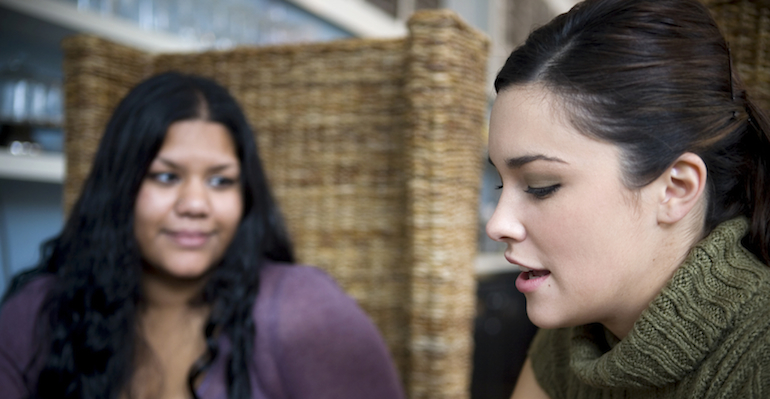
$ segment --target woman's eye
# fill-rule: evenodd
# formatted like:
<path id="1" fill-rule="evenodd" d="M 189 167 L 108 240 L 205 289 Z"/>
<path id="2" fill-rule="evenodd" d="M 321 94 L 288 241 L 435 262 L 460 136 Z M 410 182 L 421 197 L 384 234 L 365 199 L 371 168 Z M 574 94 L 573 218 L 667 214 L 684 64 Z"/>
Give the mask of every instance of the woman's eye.
<path id="1" fill-rule="evenodd" d="M 168 172 L 159 172 L 155 173 L 150 173 L 149 176 L 151 179 L 162 184 L 172 184 L 178 181 L 179 179 L 178 175 Z"/>
<path id="2" fill-rule="evenodd" d="M 228 187 L 233 185 L 236 183 L 236 179 L 231 178 L 222 176 L 214 176 L 209 179 L 209 184 L 211 187 L 220 188 Z"/>
<path id="3" fill-rule="evenodd" d="M 503 188 L 503 184 L 502 183 L 500 184 L 495 186 L 496 191 L 497 190 L 501 190 Z"/>
<path id="4" fill-rule="evenodd" d="M 530 186 L 524 191 L 533 196 L 537 199 L 543 199 L 547 198 L 557 191 L 561 186 L 560 184 L 550 185 L 552 186 L 542 187 L 532 187 Z"/>

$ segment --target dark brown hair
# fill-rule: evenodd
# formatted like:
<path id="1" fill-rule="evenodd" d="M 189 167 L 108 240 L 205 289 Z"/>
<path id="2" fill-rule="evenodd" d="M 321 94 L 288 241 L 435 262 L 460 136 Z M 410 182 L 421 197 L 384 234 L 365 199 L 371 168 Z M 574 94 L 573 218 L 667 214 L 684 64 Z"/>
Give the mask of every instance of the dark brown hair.
<path id="1" fill-rule="evenodd" d="M 539 83 L 558 96 L 568 108 L 572 124 L 584 134 L 618 145 L 622 149 L 626 186 L 639 189 L 656 179 L 684 152 L 693 152 L 702 158 L 708 169 L 708 206 L 705 223 L 706 233 L 725 220 L 744 215 L 751 219 L 750 233 L 744 242 L 761 260 L 770 265 L 770 165 L 765 157 L 770 155 L 770 125 L 766 116 L 749 98 L 731 63 L 729 47 L 707 8 L 696 0 L 587 0 L 533 32 L 525 43 L 512 53 L 495 80 L 495 89 L 499 92 L 513 86 Z"/>
<path id="2" fill-rule="evenodd" d="M 272 197 L 260 158 L 254 134 L 237 102 L 225 88 L 211 79 L 171 72 L 147 78 L 131 90 L 116 108 L 107 125 L 88 178 L 62 232 L 44 245 L 41 263 L 37 267 L 16 276 L 4 297 L 3 302 L 35 277 L 47 274 L 56 275 L 56 283 L 49 293 L 38 323 L 46 335 L 41 337 L 42 372 L 27 382 L 33 398 L 81 399 L 130 397 L 137 358 L 137 343 L 143 339 L 136 328 L 138 309 L 145 303 L 141 280 L 141 256 L 133 231 L 135 201 L 142 182 L 165 139 L 169 126 L 178 121 L 203 119 L 225 125 L 233 140 L 242 171 L 240 176 L 244 209 L 236 234 L 223 257 L 208 274 L 199 299 L 211 307 L 211 312 L 205 326 L 206 353 L 194 364 L 188 374 L 189 396 L 196 398 L 195 381 L 221 355 L 218 333 L 227 335 L 231 349 L 226 359 L 227 397 L 231 399 L 252 398 L 249 371 L 256 328 L 252 312 L 258 294 L 261 270 L 265 260 L 293 262 L 293 251 L 279 209 Z"/>

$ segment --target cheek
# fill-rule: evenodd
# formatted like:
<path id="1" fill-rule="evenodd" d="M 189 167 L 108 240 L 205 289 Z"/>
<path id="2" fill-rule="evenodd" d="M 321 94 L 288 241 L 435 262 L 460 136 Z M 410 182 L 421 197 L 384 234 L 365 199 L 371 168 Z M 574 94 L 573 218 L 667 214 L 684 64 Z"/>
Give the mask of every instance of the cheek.
<path id="1" fill-rule="evenodd" d="M 163 214 L 174 201 L 167 195 L 164 195 L 154 190 L 142 187 L 137 195 L 134 212 L 137 220 L 149 221 L 154 219 Z"/>
<path id="2" fill-rule="evenodd" d="M 174 205 L 174 196 L 146 186 L 142 186 L 139 191 L 134 208 L 134 231 L 137 239 L 141 242 L 151 239 L 154 233 L 163 222 L 165 218 Z"/>
<path id="3" fill-rule="evenodd" d="M 240 195 L 231 195 L 220 199 L 217 203 L 218 208 L 217 213 L 219 216 L 220 223 L 226 228 L 230 236 L 235 232 L 242 217 L 243 209 L 243 203 Z"/>
<path id="4" fill-rule="evenodd" d="M 547 266 L 570 272 L 581 272 L 598 264 L 607 252 L 607 245 L 606 238 L 607 234 L 615 234 L 596 215 L 602 213 L 601 205 L 596 204 L 588 205 L 578 203 L 578 198 L 573 197 L 563 203 L 555 203 L 549 204 L 549 208 L 534 212 L 531 216 L 537 228 L 529 232 L 528 236 L 535 241 L 539 251 L 546 257 L 542 260 L 551 264 Z"/>

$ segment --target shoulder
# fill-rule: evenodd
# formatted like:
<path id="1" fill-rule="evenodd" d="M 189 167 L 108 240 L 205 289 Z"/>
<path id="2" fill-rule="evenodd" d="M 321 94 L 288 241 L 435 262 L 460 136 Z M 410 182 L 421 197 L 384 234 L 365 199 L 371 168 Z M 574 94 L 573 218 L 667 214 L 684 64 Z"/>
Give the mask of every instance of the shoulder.
<path id="1" fill-rule="evenodd" d="M 766 310 L 762 312 L 753 312 L 755 317 L 751 320 L 747 319 L 741 320 L 740 324 L 726 334 L 720 346 L 704 363 L 700 374 L 713 381 L 711 385 L 726 397 L 765 398 L 770 396 L 770 311 Z"/>
<path id="2" fill-rule="evenodd" d="M 301 290 L 301 292 L 293 292 L 288 296 L 301 298 L 306 290 L 310 290 L 307 295 L 320 292 L 332 293 L 330 292 L 342 293 L 342 291 L 333 279 L 325 272 L 317 268 L 310 266 L 289 264 L 287 263 L 267 263 L 262 271 L 261 276 L 260 297 L 263 292 L 273 295 L 287 295 L 286 290 Z"/>
<path id="3" fill-rule="evenodd" d="M 29 282 L 9 297 L 5 301 L 0 309 L 0 330 L 3 334 L 10 333 L 14 335 L 19 335 L 24 331 L 25 327 L 31 328 L 37 318 L 39 312 L 48 293 L 53 285 L 55 277 L 48 275 L 42 275 Z"/>
<path id="4" fill-rule="evenodd" d="M 268 263 L 261 274 L 260 288 L 255 309 L 255 316 L 264 317 L 264 313 L 280 313 L 282 323 L 289 322 L 293 319 L 303 319 L 321 312 L 332 312 L 342 309 L 358 308 L 356 304 L 325 271 L 310 266 L 274 263 Z"/>
<path id="5" fill-rule="evenodd" d="M 54 276 L 40 276 L 29 282 L 5 301 L 0 310 L 0 386 L 4 386 L 5 396 L 10 398 L 23 397 L 27 395 L 27 382 L 32 378 L 30 373 L 33 366 L 39 343 L 37 339 L 38 335 L 37 320 L 47 295 L 54 283 Z"/>
<path id="6" fill-rule="evenodd" d="M 363 397 L 377 399 L 394 399 L 403 397 L 397 375 L 386 346 L 374 324 L 353 299 L 346 294 L 329 275 L 318 269 L 306 266 L 269 264 L 264 268 L 254 315 L 257 330 L 255 347 L 260 378 L 268 391 L 277 393 L 273 397 L 314 398 Z"/>
<path id="7" fill-rule="evenodd" d="M 725 328 L 717 346 L 703 364 L 699 374 L 712 381 L 711 386 L 732 397 L 762 398 L 770 396 L 770 274 L 762 270 L 762 280 L 758 290 L 743 303 L 736 317 L 729 326 Z"/>
<path id="8" fill-rule="evenodd" d="M 308 266 L 272 263 L 266 266 L 262 274 L 262 279 L 254 315 L 258 325 L 266 322 L 281 331 L 271 331 L 285 338 L 301 338 L 296 336 L 304 334 L 311 326 L 317 333 L 323 330 L 336 330 L 336 324 L 356 321 L 367 326 L 370 324 L 368 318 L 353 299 L 347 295 L 327 273 L 319 269 Z"/>

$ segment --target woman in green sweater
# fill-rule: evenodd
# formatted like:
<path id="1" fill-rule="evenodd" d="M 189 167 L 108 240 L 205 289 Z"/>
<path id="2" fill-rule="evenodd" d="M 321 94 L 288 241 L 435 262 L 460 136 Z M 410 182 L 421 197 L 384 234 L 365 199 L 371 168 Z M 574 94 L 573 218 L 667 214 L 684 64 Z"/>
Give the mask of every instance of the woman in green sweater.
<path id="1" fill-rule="evenodd" d="M 768 119 L 752 100 L 731 65 L 729 48 L 707 9 L 696 0 L 587 0 L 531 34 L 526 43 L 513 52 L 495 80 L 497 95 L 490 121 L 489 155 L 502 180 L 500 201 L 486 229 L 491 238 L 507 243 L 506 260 L 522 269 L 516 285 L 526 295 L 528 317 L 541 328 L 532 345 L 513 398 L 770 398 L 770 129 Z"/>

